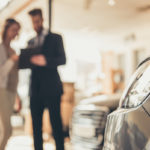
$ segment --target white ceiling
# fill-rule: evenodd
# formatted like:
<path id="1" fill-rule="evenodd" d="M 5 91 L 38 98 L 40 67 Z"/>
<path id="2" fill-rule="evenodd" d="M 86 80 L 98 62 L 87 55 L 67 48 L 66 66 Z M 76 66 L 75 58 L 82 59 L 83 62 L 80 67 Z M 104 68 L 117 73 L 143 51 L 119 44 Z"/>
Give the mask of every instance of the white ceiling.
<path id="1" fill-rule="evenodd" d="M 56 28 L 67 28 L 79 29 L 84 27 L 97 29 L 101 31 L 113 31 L 120 28 L 121 30 L 123 29 L 130 28 L 130 30 L 133 28 L 137 28 L 141 26 L 142 25 L 149 25 L 148 20 L 150 16 L 150 10 L 141 12 L 137 10 L 137 8 L 142 7 L 144 7 L 150 5 L 150 1 L 146 0 L 116 0 L 116 4 L 112 7 L 108 5 L 108 0 L 91 0 L 90 4 L 88 10 L 86 7 L 86 2 L 90 1 L 90 0 L 56 0 L 54 1 L 53 2 L 53 27 Z M 27 2 L 29 0 L 13 0 L 12 2 L 4 11 L 0 12 L 1 18 L 0 17 L 0 22 L 2 23 L 4 19 L 11 15 L 15 10 L 23 4 Z M 29 9 L 37 6 L 38 7 L 42 7 L 46 13 L 45 16 L 47 19 L 48 0 L 33 0 L 33 3 L 25 10 L 31 10 Z M 20 21 L 26 21 L 23 19 L 28 11 L 24 11 L 17 15 L 18 19 L 19 18 L 21 17 Z"/>
<path id="2" fill-rule="evenodd" d="M 57 19 L 59 21 L 59 25 L 62 27 L 67 28 L 71 27 L 75 28 L 79 28 L 87 26 L 89 28 L 96 28 L 101 31 L 108 31 L 120 28 L 122 29 L 127 28 L 134 28 L 141 25 L 145 24 L 146 26 L 147 22 L 147 19 L 150 15 L 150 11 L 140 12 L 137 11 L 137 8 L 143 6 L 150 4 L 150 1 L 144 0 L 116 0 L 116 5 L 112 7 L 108 5 L 107 0 L 92 0 L 91 7 L 90 5 L 89 9 L 84 9 L 86 0 L 78 0 L 74 1 L 66 0 L 56 0 L 54 4 L 54 11 L 57 17 L 53 19 Z M 63 15 L 63 17 L 60 16 Z M 56 23 L 55 26 L 57 25 Z"/>
<path id="3" fill-rule="evenodd" d="M 91 0 L 53 0 L 52 29 L 58 31 L 69 30 L 75 30 L 73 31 L 82 30 L 86 30 L 103 33 L 114 37 L 118 35 L 127 36 L 133 33 L 140 36 L 140 38 L 145 38 L 143 39 L 148 40 L 150 33 L 149 29 L 150 25 L 150 20 L 149 22 L 150 14 L 150 8 L 146 11 L 138 11 L 138 9 L 150 5 L 150 1 L 146 0 L 116 0 L 116 5 L 112 6 L 108 5 L 108 0 L 92 0 L 88 8 L 86 8 L 86 3 Z M 44 10 L 45 26 L 48 26 L 48 0 L 34 0 L 26 9 L 19 13 L 16 17 L 22 24 L 23 28 L 29 32 L 31 28 L 31 24 L 27 12 L 34 7 L 40 7 Z M 12 4 L 11 4 L 2 12 L 0 14 L 1 15 L 0 22 L 2 25 L 3 20 L 11 15 L 15 10 L 23 4 L 29 0 L 13 0 Z"/>

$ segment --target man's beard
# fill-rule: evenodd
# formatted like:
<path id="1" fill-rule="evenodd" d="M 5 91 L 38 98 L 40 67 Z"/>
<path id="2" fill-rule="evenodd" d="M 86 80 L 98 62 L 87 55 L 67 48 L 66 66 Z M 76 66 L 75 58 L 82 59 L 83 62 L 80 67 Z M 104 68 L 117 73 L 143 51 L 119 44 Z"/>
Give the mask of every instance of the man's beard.
<path id="1" fill-rule="evenodd" d="M 40 27 L 37 31 L 36 29 L 37 34 L 40 34 L 42 32 L 43 28 L 44 27 Z"/>

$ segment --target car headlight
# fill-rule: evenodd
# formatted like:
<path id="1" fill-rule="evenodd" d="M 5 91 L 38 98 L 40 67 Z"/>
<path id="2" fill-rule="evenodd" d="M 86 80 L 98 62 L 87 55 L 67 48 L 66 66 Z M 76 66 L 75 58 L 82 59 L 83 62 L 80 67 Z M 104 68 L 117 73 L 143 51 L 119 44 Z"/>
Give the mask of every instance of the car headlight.
<path id="1" fill-rule="evenodd" d="M 144 102 L 147 97 L 149 96 L 150 92 L 150 61 L 147 61 L 142 64 L 133 75 L 131 78 L 130 82 L 128 86 L 125 90 L 121 99 L 120 103 L 120 107 L 125 108 L 130 108 L 139 106 L 140 104 Z"/>

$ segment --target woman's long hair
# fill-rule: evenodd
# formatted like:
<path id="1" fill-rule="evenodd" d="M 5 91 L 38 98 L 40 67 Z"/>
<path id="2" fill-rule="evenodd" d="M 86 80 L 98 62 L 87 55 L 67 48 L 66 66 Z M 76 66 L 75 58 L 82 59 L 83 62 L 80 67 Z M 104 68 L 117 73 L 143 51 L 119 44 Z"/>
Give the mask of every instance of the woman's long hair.
<path id="1" fill-rule="evenodd" d="M 8 18 L 5 22 L 4 27 L 2 33 L 2 40 L 3 42 L 6 38 L 7 31 L 9 28 L 11 26 L 15 24 L 16 24 L 20 27 L 19 28 L 21 27 L 19 21 L 18 23 L 15 19 L 11 18 Z"/>

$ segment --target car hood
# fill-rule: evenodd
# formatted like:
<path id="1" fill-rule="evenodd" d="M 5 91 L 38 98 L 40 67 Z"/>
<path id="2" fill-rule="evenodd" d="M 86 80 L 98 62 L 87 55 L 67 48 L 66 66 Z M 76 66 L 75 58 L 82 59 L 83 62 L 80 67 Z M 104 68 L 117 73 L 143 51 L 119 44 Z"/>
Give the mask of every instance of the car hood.
<path id="1" fill-rule="evenodd" d="M 140 110 L 125 110 L 121 109 L 123 110 L 118 110 L 110 114 L 107 119 L 107 123 L 105 131 L 105 137 L 104 141 L 105 141 L 104 145 L 103 150 L 142 150 L 146 147 L 148 140 L 148 138 L 146 134 L 144 133 L 146 133 L 143 128 L 144 128 L 144 123 L 143 121 L 143 127 L 141 122 L 141 125 L 137 122 L 136 115 L 138 115 L 138 111 Z M 145 114 L 144 112 L 143 114 L 142 118 Z M 147 132 L 149 132 L 148 130 Z M 146 148 L 145 150 L 147 150 Z M 134 118 L 136 119 L 133 119 Z"/>

